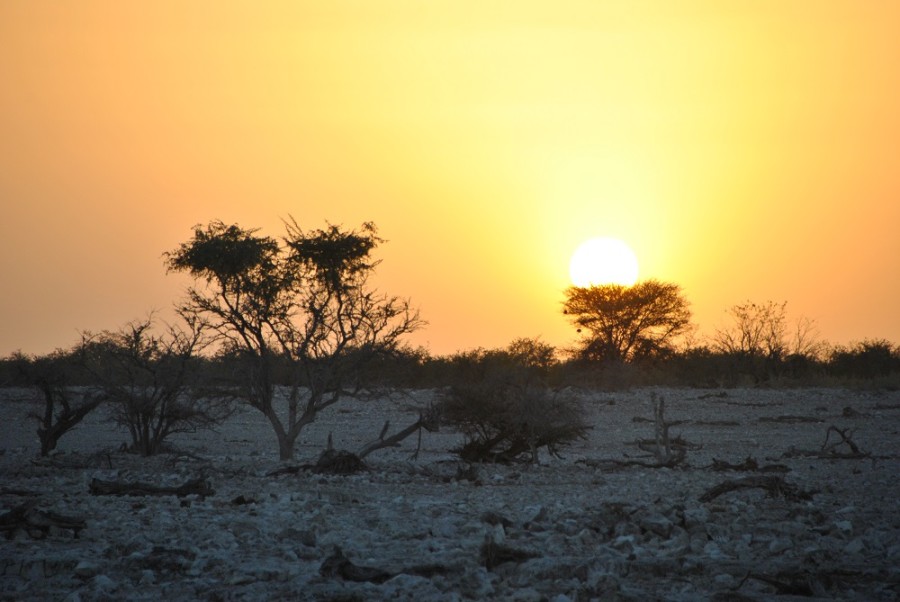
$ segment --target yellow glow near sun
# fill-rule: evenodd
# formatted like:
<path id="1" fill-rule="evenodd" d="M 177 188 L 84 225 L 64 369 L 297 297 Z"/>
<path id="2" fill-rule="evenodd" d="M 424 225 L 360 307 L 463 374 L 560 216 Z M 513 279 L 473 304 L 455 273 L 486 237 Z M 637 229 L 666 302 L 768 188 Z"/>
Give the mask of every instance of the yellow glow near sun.
<path id="1" fill-rule="evenodd" d="M 615 284 L 630 286 L 636 282 L 638 277 L 638 262 L 634 253 L 627 244 L 618 239 L 602 237 L 590 239 L 581 244 L 573 254 L 570 263 L 570 277 L 573 284 L 579 287 L 587 287 L 596 285 Z"/>

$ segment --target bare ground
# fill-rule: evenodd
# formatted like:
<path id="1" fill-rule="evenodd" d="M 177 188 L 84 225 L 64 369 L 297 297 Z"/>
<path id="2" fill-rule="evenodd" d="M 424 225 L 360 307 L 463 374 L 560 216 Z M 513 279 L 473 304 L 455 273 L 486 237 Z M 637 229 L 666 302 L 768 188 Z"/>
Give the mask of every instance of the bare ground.
<path id="1" fill-rule="evenodd" d="M 36 424 L 24 418 L 34 402 L 29 391 L 7 389 L 0 405 L 0 514 L 27 507 L 33 518 L 61 516 L 85 521 L 77 536 L 65 526 L 11 530 L 9 539 L 0 538 L 0 600 L 136 600 L 468 600 L 896 600 L 900 592 L 900 393 L 825 389 L 643 389 L 623 392 L 569 391 L 582 399 L 593 427 L 588 439 L 563 450 L 563 459 L 542 455 L 539 465 L 466 467 L 446 451 L 461 440 L 454 432 L 425 433 L 419 458 L 412 460 L 416 439 L 369 456 L 370 471 L 342 478 L 308 472 L 267 476 L 279 466 L 273 433 L 260 414 L 242 411 L 217 432 L 175 436 L 174 451 L 147 460 L 118 450 L 127 435 L 95 414 L 61 440 L 58 454 L 39 460 Z M 348 402 L 333 408 L 301 436 L 297 463 L 314 461 L 331 431 L 338 447 L 354 450 L 377 435 L 386 416 L 401 428 L 431 399 L 431 391 L 413 391 L 400 398 L 373 403 Z M 671 436 L 687 444 L 686 464 L 671 469 L 640 466 L 654 460 L 633 443 L 653 436 L 653 393 L 665 397 Z M 115 496 L 91 494 L 92 479 L 175 487 L 199 477 L 215 491 L 210 495 Z M 858 452 L 844 442 L 832 427 L 850 437 Z"/>

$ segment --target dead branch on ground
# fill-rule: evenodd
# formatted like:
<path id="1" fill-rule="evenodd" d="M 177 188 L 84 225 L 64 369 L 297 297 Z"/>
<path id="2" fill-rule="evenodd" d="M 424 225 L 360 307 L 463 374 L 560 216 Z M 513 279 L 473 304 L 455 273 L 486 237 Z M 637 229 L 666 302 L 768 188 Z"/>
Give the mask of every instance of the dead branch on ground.
<path id="1" fill-rule="evenodd" d="M 808 500 L 812 499 L 812 494 L 801 489 L 795 485 L 785 482 L 781 476 L 754 475 L 732 480 L 727 480 L 709 489 L 698 499 L 702 502 L 708 502 L 726 493 L 742 489 L 764 489 L 770 497 L 782 497 L 791 501 Z"/>
<path id="2" fill-rule="evenodd" d="M 492 570 L 496 567 L 506 562 L 512 562 L 519 563 L 534 558 L 540 557 L 539 553 L 533 551 L 515 548 L 496 542 L 488 535 L 480 550 L 480 557 L 483 564 L 487 570 Z"/>
<path id="3" fill-rule="evenodd" d="M 420 412 L 417 420 L 391 436 L 386 437 L 390 427 L 390 421 L 386 420 L 380 433 L 377 438 L 364 445 L 356 454 L 362 460 L 371 453 L 377 450 L 397 445 L 415 432 L 419 432 L 419 444 L 412 457 L 417 457 L 421 444 L 421 430 L 424 429 L 433 432 L 437 430 L 439 422 L 439 411 L 435 406 L 431 406 L 427 411 Z"/>
<path id="4" fill-rule="evenodd" d="M 66 516 L 49 511 L 41 510 L 35 507 L 36 502 L 29 501 L 15 507 L 8 512 L 0 516 L 0 532 L 4 533 L 7 539 L 11 539 L 17 531 L 24 531 L 33 538 L 42 538 L 49 534 L 51 528 L 72 530 L 74 537 L 78 538 L 80 530 L 85 528 L 86 524 L 84 519 Z"/>
<path id="5" fill-rule="evenodd" d="M 428 578 L 447 573 L 448 568 L 440 564 L 425 564 L 412 566 L 394 573 L 374 567 L 357 565 L 347 558 L 340 547 L 335 546 L 334 551 L 321 563 L 319 571 L 321 576 L 328 578 L 339 578 L 347 581 L 358 582 L 368 582 L 381 584 L 399 574 L 415 575 Z"/>
<path id="6" fill-rule="evenodd" d="M 822 447 L 822 452 L 825 452 L 832 456 L 849 457 L 868 457 L 869 454 L 862 452 L 853 440 L 852 437 L 855 431 L 851 429 L 840 429 L 831 424 L 826 431 L 826 437 Z M 834 431 L 841 439 L 833 443 L 829 447 L 829 436 Z M 836 449 L 842 445 L 846 445 L 850 450 L 849 454 L 846 452 L 841 452 Z"/>
<path id="7" fill-rule="evenodd" d="M 197 495 L 201 497 L 211 496 L 215 493 L 208 481 L 202 478 L 192 479 L 179 486 L 169 487 L 137 482 L 107 481 L 95 478 L 90 483 L 90 493 L 94 495 L 162 496 L 173 495 L 180 497 L 191 495 Z"/>
<path id="8" fill-rule="evenodd" d="M 793 415 L 782 415 L 778 416 L 764 416 L 759 418 L 757 422 L 766 423 L 800 424 L 803 423 L 819 423 L 823 421 L 820 418 L 811 416 Z"/>
<path id="9" fill-rule="evenodd" d="M 333 553 L 322 562 L 319 571 L 321 576 L 329 578 L 340 578 L 344 580 L 355 582 L 370 582 L 378 584 L 383 583 L 396 575 L 377 568 L 357 565 L 352 562 L 345 556 L 340 547 L 335 546 Z"/>
<path id="10" fill-rule="evenodd" d="M 724 471 L 764 472 L 776 472 L 785 473 L 790 471 L 790 468 L 781 464 L 771 464 L 760 466 L 757 460 L 749 455 L 741 464 L 732 464 L 728 462 L 714 458 L 712 464 L 708 467 L 715 471 L 721 472 Z"/>
<path id="11" fill-rule="evenodd" d="M 825 441 L 819 450 L 807 450 L 797 449 L 792 446 L 781 456 L 786 458 L 797 457 L 814 457 L 824 459 L 886 459 L 890 456 L 874 456 L 870 453 L 862 451 L 852 438 L 855 429 L 840 429 L 831 424 L 826 431 Z M 838 440 L 833 442 L 829 445 L 830 438 L 832 432 L 836 433 Z M 845 445 L 849 451 L 844 451 L 838 448 Z"/>

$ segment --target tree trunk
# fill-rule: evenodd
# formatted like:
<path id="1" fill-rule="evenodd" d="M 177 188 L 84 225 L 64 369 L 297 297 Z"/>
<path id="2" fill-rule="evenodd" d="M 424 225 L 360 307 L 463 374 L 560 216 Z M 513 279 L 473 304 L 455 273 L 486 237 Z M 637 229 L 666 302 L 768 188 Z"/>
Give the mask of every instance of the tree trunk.
<path id="1" fill-rule="evenodd" d="M 280 461 L 293 460 L 295 439 L 290 437 L 290 436 L 282 431 L 276 430 L 278 442 L 279 453 Z"/>

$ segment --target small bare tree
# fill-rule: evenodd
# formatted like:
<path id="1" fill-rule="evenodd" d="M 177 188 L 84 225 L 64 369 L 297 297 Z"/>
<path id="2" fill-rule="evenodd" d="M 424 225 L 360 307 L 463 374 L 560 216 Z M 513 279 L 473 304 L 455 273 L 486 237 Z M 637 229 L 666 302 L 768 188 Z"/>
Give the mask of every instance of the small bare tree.
<path id="1" fill-rule="evenodd" d="M 105 400 L 105 396 L 95 388 L 73 386 L 72 382 L 77 363 L 71 353 L 58 351 L 46 356 L 36 357 L 20 356 L 16 358 L 21 378 L 41 392 L 42 411 L 29 413 L 29 417 L 35 419 L 38 423 L 37 433 L 41 446 L 40 455 L 47 456 L 55 449 L 61 437 L 76 426 Z"/>
<path id="2" fill-rule="evenodd" d="M 226 418 L 231 412 L 227 397 L 214 395 L 199 386 L 197 375 L 197 355 L 206 343 L 204 336 L 204 324 L 192 316 L 186 316 L 184 329 L 170 325 L 163 334 L 156 334 L 152 317 L 131 323 L 116 332 L 107 331 L 96 335 L 84 333 L 81 349 L 86 364 L 99 381 L 111 407 L 113 420 L 128 429 L 134 450 L 144 456 L 159 453 L 167 437 L 175 433 L 193 432 L 201 428 L 211 428 Z"/>
<path id="3" fill-rule="evenodd" d="M 786 333 L 787 329 L 785 302 L 778 303 L 770 301 L 760 304 L 749 302 L 732 306 L 728 311 L 733 321 L 731 327 L 717 330 L 713 337 L 713 347 L 716 351 L 732 354 L 740 354 L 755 357 L 760 357 L 777 360 L 783 358 L 787 351 Z"/>
<path id="4" fill-rule="evenodd" d="M 731 307 L 728 311 L 733 323 L 728 327 L 717 330 L 712 338 L 712 349 L 721 353 L 736 354 L 779 361 L 784 359 L 789 355 L 794 355 L 814 358 L 821 352 L 822 348 L 815 322 L 809 318 L 801 317 L 795 324 L 793 332 L 789 332 L 789 327 L 786 308 L 787 302 L 779 302 L 768 301 L 759 304 L 748 301 Z"/>

